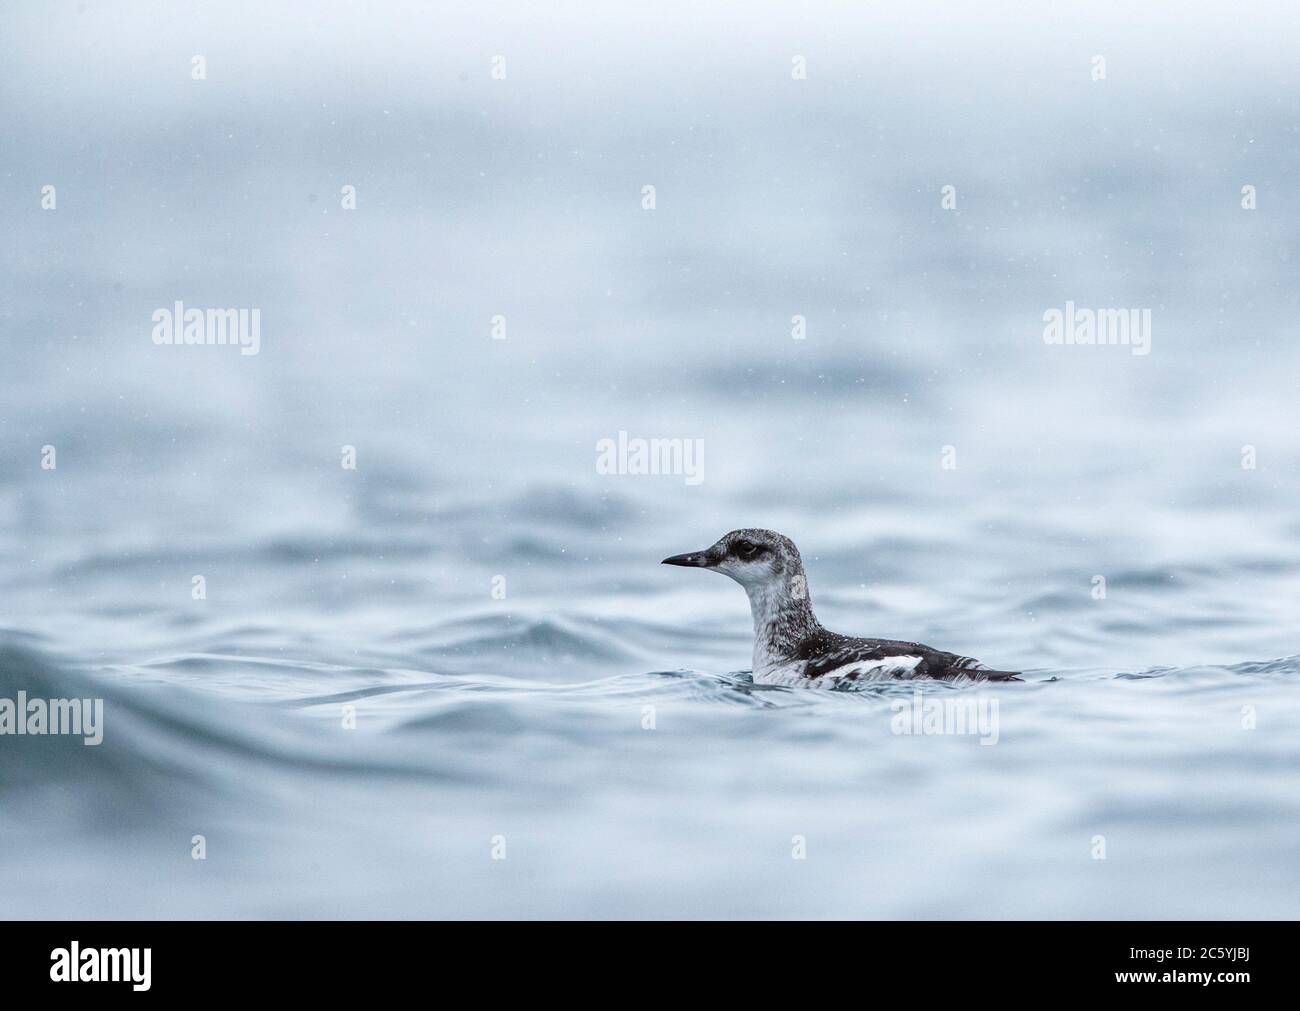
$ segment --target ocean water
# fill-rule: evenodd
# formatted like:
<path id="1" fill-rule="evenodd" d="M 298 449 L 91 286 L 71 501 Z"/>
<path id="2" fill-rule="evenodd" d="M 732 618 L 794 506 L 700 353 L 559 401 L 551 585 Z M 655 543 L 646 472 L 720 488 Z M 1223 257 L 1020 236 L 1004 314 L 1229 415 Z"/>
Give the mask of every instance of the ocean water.
<path id="1" fill-rule="evenodd" d="M 105 739 L 0 736 L 0 917 L 475 917 L 1264 918 L 1300 916 L 1300 397 L 1299 102 L 1293 13 L 1261 5 L 1032 8 L 694 11 L 669 5 L 648 20 L 579 7 L 554 15 L 508 5 L 472 15 L 436 5 L 324 6 L 318 21 L 231 3 L 191 9 L 11 4 L 0 15 L 0 217 L 0 698 L 102 698 Z M 742 525 L 776 528 L 800 544 L 818 616 L 840 632 L 917 640 L 1027 674 L 1003 685 L 874 684 L 846 693 L 752 685 L 748 604 L 738 586 L 713 574 L 658 565 Z M 152 313 L 175 303 L 260 310 L 260 350 L 154 344 Z M 1067 306 L 1151 310 L 1150 350 L 1046 344 L 1044 314 Z M 620 435 L 700 442 L 696 474 L 600 473 L 597 444 Z M 974 706 L 997 721 L 980 733 L 899 734 L 901 716 L 925 705 Z"/>

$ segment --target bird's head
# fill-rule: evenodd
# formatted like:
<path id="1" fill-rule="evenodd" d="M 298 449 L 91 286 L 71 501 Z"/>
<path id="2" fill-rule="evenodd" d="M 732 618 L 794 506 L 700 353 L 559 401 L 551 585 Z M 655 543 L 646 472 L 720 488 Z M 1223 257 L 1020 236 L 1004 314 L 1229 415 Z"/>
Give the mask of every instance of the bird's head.
<path id="1" fill-rule="evenodd" d="M 795 599 L 806 598 L 807 592 L 803 566 L 797 547 L 789 538 L 770 530 L 750 528 L 731 531 L 707 549 L 669 557 L 663 560 L 662 564 L 704 568 L 725 574 L 749 590 L 760 588 L 782 588 Z"/>

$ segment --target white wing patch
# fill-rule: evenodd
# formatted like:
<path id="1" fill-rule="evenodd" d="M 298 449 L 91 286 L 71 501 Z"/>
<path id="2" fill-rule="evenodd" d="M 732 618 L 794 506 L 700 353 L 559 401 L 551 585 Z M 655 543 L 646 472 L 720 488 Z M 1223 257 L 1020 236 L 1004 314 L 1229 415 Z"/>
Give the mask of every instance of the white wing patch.
<path id="1" fill-rule="evenodd" d="M 804 676 L 803 671 L 805 666 L 803 662 L 775 667 L 761 673 L 755 673 L 754 682 L 763 684 L 823 688 L 832 688 L 846 682 L 851 683 L 913 677 L 923 658 L 918 655 L 896 655 L 879 659 L 851 661 L 811 678 Z"/>

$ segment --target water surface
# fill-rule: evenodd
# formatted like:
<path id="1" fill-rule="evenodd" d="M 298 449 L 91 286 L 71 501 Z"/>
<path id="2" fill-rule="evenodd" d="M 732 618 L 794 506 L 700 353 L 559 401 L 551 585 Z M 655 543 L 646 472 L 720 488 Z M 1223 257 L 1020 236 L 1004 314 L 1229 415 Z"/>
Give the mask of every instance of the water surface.
<path id="1" fill-rule="evenodd" d="M 415 5 L 362 13 L 334 6 L 310 29 L 236 4 L 199 12 L 14 4 L 0 16 L 4 242 L 0 305 L 0 696 L 104 698 L 106 741 L 0 737 L 0 915 L 12 917 L 1294 917 L 1300 914 L 1300 556 L 1296 259 L 1297 85 L 1287 12 L 1208 8 L 1188 18 L 1092 4 L 1051 14 L 1010 10 L 910 19 L 886 10 L 708 14 L 686 33 L 671 19 L 544 18 L 521 8 L 476 17 Z M 1028 673 L 1023 684 L 925 688 L 925 698 L 997 701 L 998 736 L 895 734 L 911 684 L 847 693 L 753 687 L 745 596 L 726 579 L 656 564 L 740 526 L 771 526 L 801 545 L 818 614 L 836 631 L 918 640 Z M 175 302 L 262 310 L 262 350 L 153 345 L 150 313 Z M 1152 309 L 1152 352 L 1045 345 L 1042 314 L 1065 304 Z M 618 435 L 704 440 L 704 480 L 597 474 L 595 444 Z M 809 80 L 789 79 L 791 53 L 808 54 Z M 208 79 L 190 79 L 194 52 L 208 55 Z M 1095 53 L 1108 55 L 1105 82 L 1087 73 Z M 495 54 L 509 54 L 506 81 L 488 74 Z M 357 186 L 357 210 L 340 208 L 341 186 Z M 44 184 L 57 185 L 57 210 L 40 209 Z"/>

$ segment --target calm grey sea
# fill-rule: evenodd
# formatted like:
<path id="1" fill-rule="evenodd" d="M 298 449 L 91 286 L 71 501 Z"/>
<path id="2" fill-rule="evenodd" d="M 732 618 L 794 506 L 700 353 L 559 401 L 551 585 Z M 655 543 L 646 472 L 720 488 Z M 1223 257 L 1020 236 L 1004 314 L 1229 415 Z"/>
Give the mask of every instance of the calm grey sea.
<path id="1" fill-rule="evenodd" d="M 1267 4 L 864 5 L 582 6 L 155 4 L 5 3 L 0 34 L 0 698 L 103 698 L 105 740 L 0 735 L 0 917 L 1295 917 L 1300 915 L 1300 310 L 1300 75 L 1294 10 Z M 743 525 L 774 527 L 800 544 L 820 617 L 839 632 L 918 640 L 1028 672 L 1021 685 L 925 687 L 921 703 L 996 703 L 997 735 L 896 733 L 913 685 L 875 685 L 854 693 L 752 687 L 748 605 L 730 581 L 657 563 Z M 259 348 L 155 344 L 155 311 L 185 306 L 259 310 Z M 598 472 L 596 444 L 626 437 L 702 440 L 699 477 Z M 1150 311 L 1149 346 L 1048 344 L 1044 316 L 1074 309 Z"/>

